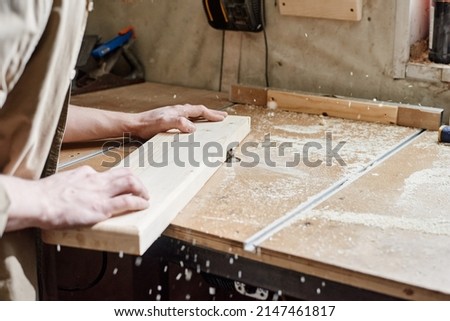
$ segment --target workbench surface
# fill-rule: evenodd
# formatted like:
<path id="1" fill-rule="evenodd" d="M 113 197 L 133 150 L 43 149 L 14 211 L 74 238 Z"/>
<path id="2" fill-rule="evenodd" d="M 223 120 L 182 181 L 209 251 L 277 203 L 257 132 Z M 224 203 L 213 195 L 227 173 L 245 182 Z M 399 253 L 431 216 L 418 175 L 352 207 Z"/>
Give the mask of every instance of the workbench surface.
<path id="1" fill-rule="evenodd" d="M 146 83 L 73 97 L 72 103 L 134 112 L 159 106 L 181 103 L 200 103 L 212 108 L 225 109 L 230 114 L 252 116 L 252 131 L 241 145 L 249 149 L 235 151 L 239 161 L 223 165 L 178 216 L 164 234 L 193 245 L 243 257 L 256 261 L 401 298 L 412 299 L 450 299 L 450 279 L 446 269 L 450 263 L 450 215 L 447 202 L 450 191 L 450 147 L 436 144 L 437 133 L 412 128 L 355 121 L 267 109 L 262 107 L 231 104 L 223 93 Z M 89 144 L 64 146 L 60 161 L 61 170 L 88 164 L 99 170 L 106 170 L 102 164 L 106 157 L 102 152 L 103 141 Z M 308 157 L 295 166 L 285 165 L 293 159 L 292 154 L 301 155 L 305 144 L 311 144 Z M 342 161 L 334 158 L 327 164 L 327 139 L 330 150 L 341 142 L 342 147 L 336 150 Z M 274 146 L 269 149 L 262 146 L 269 133 Z M 279 146 L 284 143 L 285 156 L 281 155 Z M 131 151 L 117 147 L 125 155 Z"/>

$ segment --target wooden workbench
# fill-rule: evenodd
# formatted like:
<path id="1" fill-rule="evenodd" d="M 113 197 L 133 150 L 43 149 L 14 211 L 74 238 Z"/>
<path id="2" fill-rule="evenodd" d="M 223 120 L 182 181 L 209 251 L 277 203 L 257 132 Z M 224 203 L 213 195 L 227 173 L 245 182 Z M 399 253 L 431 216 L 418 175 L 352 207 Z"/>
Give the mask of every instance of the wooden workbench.
<path id="1" fill-rule="evenodd" d="M 450 215 L 447 202 L 450 191 L 450 147 L 436 144 L 436 132 L 424 132 L 418 129 L 273 110 L 255 106 L 232 105 L 222 93 L 147 83 L 74 97 L 72 103 L 134 112 L 159 106 L 181 103 L 200 103 L 212 108 L 225 109 L 231 114 L 252 116 L 252 132 L 241 145 L 252 143 L 257 145 L 235 152 L 240 161 L 223 165 L 163 234 L 196 247 L 212 250 L 234 258 L 245 258 L 263 266 L 267 265 L 404 299 L 450 299 L 450 279 L 447 269 L 450 263 Z M 103 141 L 86 145 L 66 145 L 59 160 L 61 170 L 88 164 L 99 170 L 106 170 L 101 164 L 106 159 L 102 152 Z M 329 145 L 334 149 L 340 142 L 344 142 L 338 153 L 342 160 L 333 159 L 327 165 L 326 142 L 327 132 Z M 305 144 L 312 144 L 307 159 L 294 166 L 285 166 L 293 159 L 292 154 L 302 154 Z M 276 147 L 266 148 L 262 145 L 268 134 L 275 145 L 287 144 L 284 157 Z M 115 147 L 126 155 L 130 150 Z M 234 279 L 240 279 L 243 275 L 235 275 Z"/>

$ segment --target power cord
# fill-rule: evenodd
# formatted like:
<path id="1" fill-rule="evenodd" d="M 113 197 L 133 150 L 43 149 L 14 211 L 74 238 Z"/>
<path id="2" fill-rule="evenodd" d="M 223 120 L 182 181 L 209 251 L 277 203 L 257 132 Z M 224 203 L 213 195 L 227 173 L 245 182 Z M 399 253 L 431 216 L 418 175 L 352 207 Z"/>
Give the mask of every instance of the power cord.
<path id="1" fill-rule="evenodd" d="M 268 39 L 266 30 L 265 11 L 265 0 L 261 0 L 261 17 L 262 29 L 264 38 L 265 48 L 265 77 L 266 87 L 270 87 L 269 74 L 269 54 Z"/>
<path id="2" fill-rule="evenodd" d="M 222 40 L 221 57 L 220 67 L 219 84 L 219 91 L 222 91 L 222 85 L 223 69 L 224 59 L 225 35 L 225 30 L 223 30 L 222 33 Z"/>
<path id="3" fill-rule="evenodd" d="M 266 30 L 265 11 L 266 13 L 265 6 L 265 0 L 261 0 L 261 12 L 260 10 L 261 18 L 261 23 L 264 40 L 265 50 L 265 59 L 264 57 L 265 64 L 264 69 L 265 83 L 266 87 L 270 87 L 269 72 L 269 52 L 268 39 Z M 219 83 L 219 91 L 223 90 L 222 89 L 222 83 L 223 71 L 225 43 L 225 30 L 222 31 L 222 41 L 220 66 Z"/>

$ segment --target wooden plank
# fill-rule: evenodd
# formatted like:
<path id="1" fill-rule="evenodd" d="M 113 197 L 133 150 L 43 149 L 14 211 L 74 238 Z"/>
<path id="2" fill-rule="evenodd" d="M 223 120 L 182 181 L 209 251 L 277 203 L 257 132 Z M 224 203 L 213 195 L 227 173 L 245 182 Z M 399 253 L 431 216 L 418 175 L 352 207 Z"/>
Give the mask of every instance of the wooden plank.
<path id="1" fill-rule="evenodd" d="M 433 300 L 446 301 L 450 300 L 450 295 L 405 283 L 395 281 L 374 276 L 366 273 L 362 273 L 346 268 L 342 268 L 332 264 L 324 264 L 319 261 L 304 258 L 294 255 L 287 257 L 285 253 L 281 254 L 278 249 L 273 250 L 266 247 L 262 248 L 258 248 L 258 260 L 267 264 L 286 268 L 292 271 L 296 271 L 328 280 L 387 295 L 396 298 L 407 300 L 420 300 L 418 301 Z M 289 241 L 285 246 L 292 246 Z M 294 233 L 300 230 L 289 230 Z M 309 246 L 309 242 L 308 245 L 303 244 L 303 246 Z"/>
<path id="2" fill-rule="evenodd" d="M 287 15 L 308 17 L 356 21 L 360 21 L 362 17 L 362 0 L 283 0 L 279 2 L 280 12 L 283 15 Z"/>
<path id="3" fill-rule="evenodd" d="M 230 91 L 229 100 L 232 102 L 240 104 L 246 104 L 260 106 L 267 106 L 267 88 L 258 87 L 254 86 L 249 86 L 237 84 L 233 84 Z"/>
<path id="4" fill-rule="evenodd" d="M 132 168 L 136 175 L 140 177 L 151 193 L 150 207 L 146 210 L 109 219 L 88 228 L 83 228 L 43 232 L 43 240 L 48 243 L 88 249 L 127 253 L 141 256 L 160 235 L 178 213 L 202 187 L 215 171 L 220 167 L 217 163 L 214 167 L 211 163 L 221 162 L 225 160 L 228 147 L 241 141 L 250 132 L 250 117 L 229 116 L 222 122 L 213 123 L 209 122 L 198 123 L 196 133 L 189 135 L 177 135 L 173 132 L 160 134 L 156 136 L 126 158 L 119 166 Z M 205 159 L 204 147 L 212 144 L 222 149 L 219 154 L 211 158 Z M 184 147 L 174 147 L 174 138 L 183 143 Z M 157 163 L 166 162 L 165 166 L 148 165 L 151 160 Z M 214 153 L 218 149 L 212 148 L 208 153 Z M 193 147 L 187 149 L 186 144 Z"/>
<path id="5" fill-rule="evenodd" d="M 274 90 L 268 90 L 268 101 L 273 101 L 277 107 L 285 110 L 343 118 L 347 119 L 358 120 L 388 124 L 397 124 L 398 107 L 396 105 L 384 102 L 377 102 L 366 100 L 361 100 L 319 96 L 299 93 Z"/>
<path id="6" fill-rule="evenodd" d="M 221 86 L 220 91 L 226 93 L 230 92 L 231 85 L 237 83 L 239 79 L 240 62 L 242 41 L 242 32 L 230 31 L 225 31 L 224 37 L 224 49 L 223 58 L 222 73 Z"/>
<path id="7" fill-rule="evenodd" d="M 315 275 L 406 299 L 422 300 L 429 299 L 450 300 L 450 275 L 447 270 L 450 263 L 450 213 L 448 209 L 450 153 L 450 147 L 436 143 L 436 132 L 426 132 L 383 163 L 375 167 L 346 188 L 333 195 L 315 208 L 300 214 L 295 221 L 263 243 L 259 249 L 262 256 L 270 263 L 285 266 L 301 271 L 306 268 Z"/>
<path id="8" fill-rule="evenodd" d="M 417 128 L 421 128 L 429 130 L 437 131 L 442 124 L 443 118 L 443 109 L 439 108 L 426 107 L 406 105 L 399 105 L 398 110 L 398 115 L 397 124 L 401 126 L 413 127 Z"/>
<path id="9" fill-rule="evenodd" d="M 268 99 L 275 102 L 275 106 L 285 110 L 339 117 L 348 119 L 395 124 L 402 126 L 420 128 L 431 130 L 438 130 L 442 123 L 443 109 L 437 108 L 402 104 L 398 105 L 391 103 L 352 99 L 341 97 L 327 97 L 300 93 L 280 91 L 261 87 L 241 85 L 236 84 L 232 86 L 229 99 L 233 102 L 243 104 L 247 104 L 261 106 L 267 106 Z M 397 119 L 394 120 L 396 111 L 397 107 Z M 386 115 L 381 112 L 385 111 Z"/>

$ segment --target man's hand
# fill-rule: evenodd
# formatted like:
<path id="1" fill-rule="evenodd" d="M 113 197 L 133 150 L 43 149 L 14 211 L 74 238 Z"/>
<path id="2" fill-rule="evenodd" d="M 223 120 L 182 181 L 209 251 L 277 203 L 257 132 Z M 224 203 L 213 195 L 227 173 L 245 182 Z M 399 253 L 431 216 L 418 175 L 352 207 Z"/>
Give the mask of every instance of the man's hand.
<path id="1" fill-rule="evenodd" d="M 73 170 L 56 174 L 40 180 L 33 181 L 4 176 L 0 176 L 1 181 L 8 192 L 11 204 L 10 206 L 6 231 L 12 231 L 30 227 L 38 227 L 44 229 L 63 228 L 95 224 L 110 217 L 132 211 L 142 210 L 148 207 L 149 194 L 139 179 L 134 176 L 129 169 L 121 168 L 99 173 L 87 166 Z"/>
<path id="2" fill-rule="evenodd" d="M 224 120 L 227 115 L 226 112 L 209 109 L 202 105 L 190 105 L 179 105 L 163 107 L 137 114 L 135 120 L 131 125 L 130 131 L 133 135 L 144 139 L 148 139 L 158 133 L 173 129 L 177 129 L 184 133 L 191 133 L 195 131 L 196 127 L 191 120 L 196 119 L 202 119 L 215 122 Z"/>

